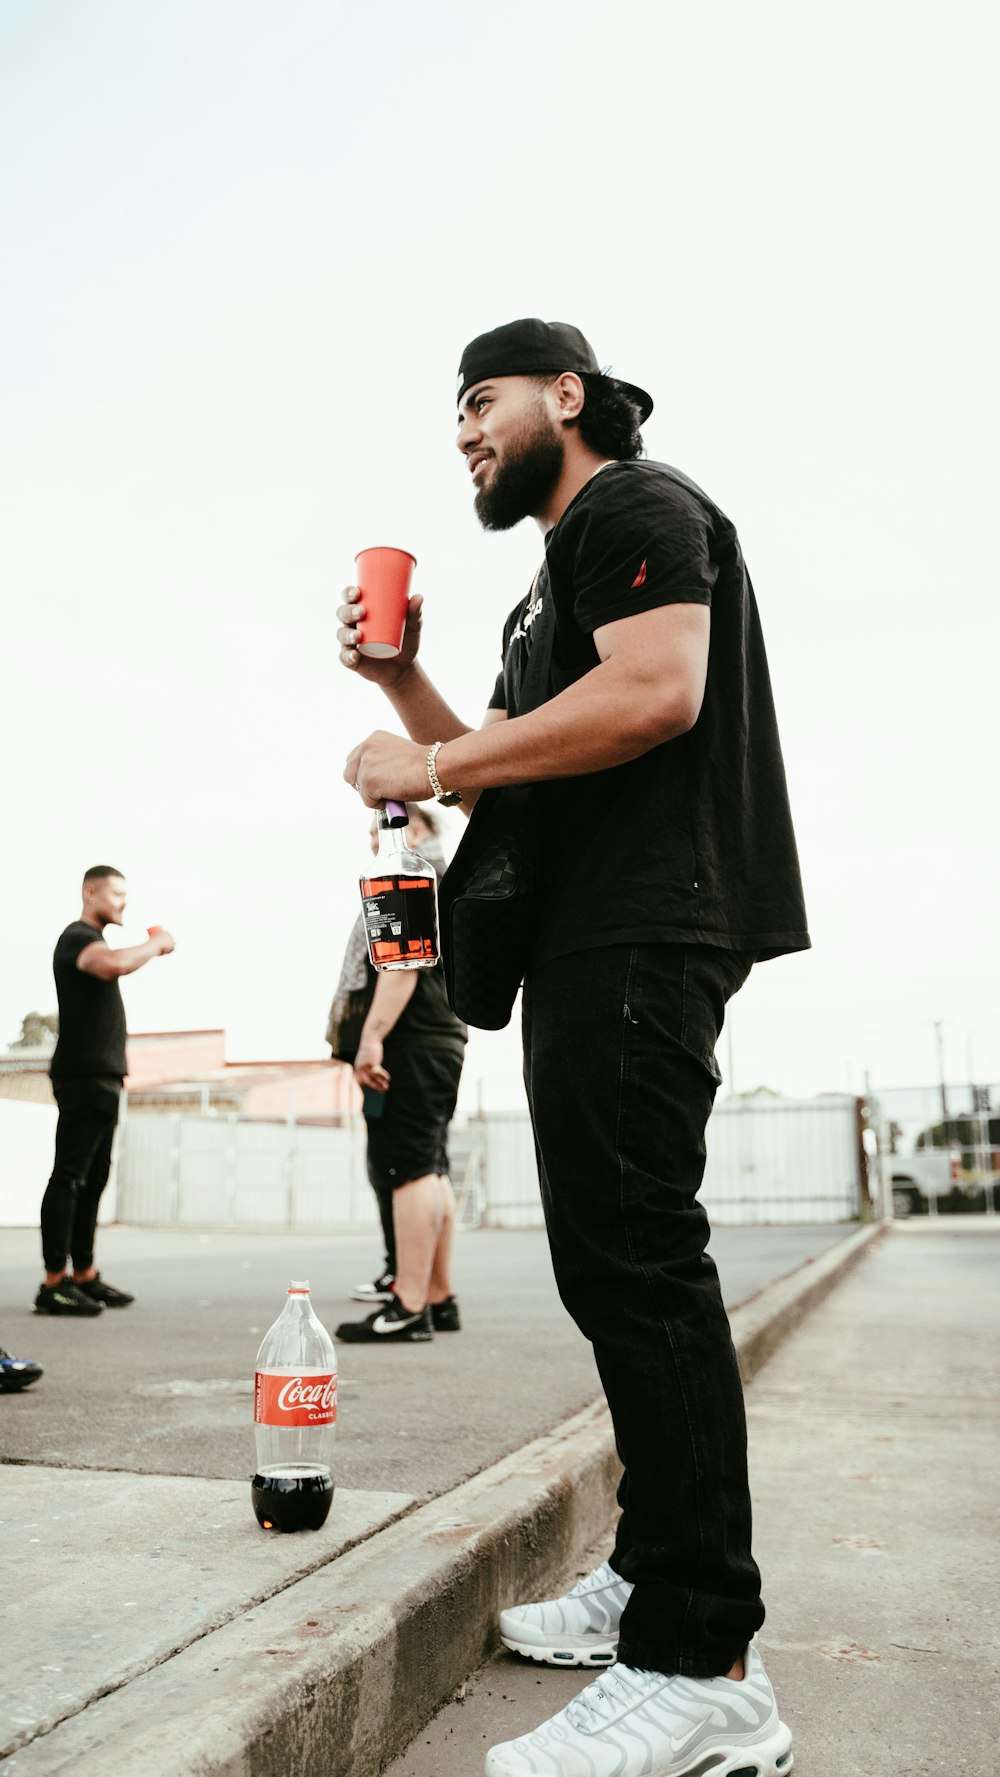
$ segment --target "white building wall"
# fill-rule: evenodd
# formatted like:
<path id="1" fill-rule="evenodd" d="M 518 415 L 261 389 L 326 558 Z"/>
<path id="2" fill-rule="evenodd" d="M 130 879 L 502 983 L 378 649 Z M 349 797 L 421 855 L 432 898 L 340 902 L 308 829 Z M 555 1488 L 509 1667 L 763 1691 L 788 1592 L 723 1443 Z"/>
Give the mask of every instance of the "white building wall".
<path id="1" fill-rule="evenodd" d="M 53 1166 L 57 1111 L 55 1105 L 0 1097 L 0 1227 L 27 1227 L 39 1225 L 41 1201 Z M 116 1179 L 120 1139 L 116 1144 L 109 1181 L 102 1198 L 99 1220 L 103 1224 L 116 1219 Z"/>

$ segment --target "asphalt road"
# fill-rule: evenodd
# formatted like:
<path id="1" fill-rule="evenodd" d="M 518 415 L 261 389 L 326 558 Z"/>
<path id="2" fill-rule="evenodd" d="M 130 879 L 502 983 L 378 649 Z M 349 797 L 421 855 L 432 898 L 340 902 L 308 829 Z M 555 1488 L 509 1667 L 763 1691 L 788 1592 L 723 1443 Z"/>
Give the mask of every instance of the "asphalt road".
<path id="1" fill-rule="evenodd" d="M 235 1479 L 253 1472 L 252 1377 L 259 1341 L 282 1307 L 289 1278 L 309 1277 L 316 1311 L 329 1329 L 367 1311 L 350 1300 L 351 1284 L 374 1275 L 382 1254 L 372 1235 L 205 1234 L 115 1227 L 100 1230 L 98 1260 L 109 1280 L 136 1293 L 135 1305 L 88 1320 L 36 1317 L 31 1306 L 40 1275 L 36 1232 L 0 1229 L 0 1345 L 43 1364 L 43 1379 L 24 1394 L 0 1396 L 0 1461 Z M 464 1331 L 405 1348 L 341 1347 L 337 1485 L 430 1497 L 462 1481 L 585 1406 L 600 1393 L 592 1352 L 558 1302 L 543 1233 L 480 1231 L 458 1237 L 455 1272 Z M 851 1224 L 715 1229 L 711 1242 L 730 1309 L 848 1235 Z"/>

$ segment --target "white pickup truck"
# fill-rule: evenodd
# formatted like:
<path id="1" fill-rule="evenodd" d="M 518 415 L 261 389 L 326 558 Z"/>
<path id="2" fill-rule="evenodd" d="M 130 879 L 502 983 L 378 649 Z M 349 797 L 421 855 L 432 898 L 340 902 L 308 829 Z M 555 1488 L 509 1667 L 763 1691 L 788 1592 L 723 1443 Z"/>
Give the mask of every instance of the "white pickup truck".
<path id="1" fill-rule="evenodd" d="M 920 1149 L 907 1156 L 893 1155 L 891 1182 L 894 1215 L 898 1217 L 928 1213 L 928 1199 L 947 1196 L 957 1178 L 961 1159 L 958 1151 L 938 1148 Z"/>

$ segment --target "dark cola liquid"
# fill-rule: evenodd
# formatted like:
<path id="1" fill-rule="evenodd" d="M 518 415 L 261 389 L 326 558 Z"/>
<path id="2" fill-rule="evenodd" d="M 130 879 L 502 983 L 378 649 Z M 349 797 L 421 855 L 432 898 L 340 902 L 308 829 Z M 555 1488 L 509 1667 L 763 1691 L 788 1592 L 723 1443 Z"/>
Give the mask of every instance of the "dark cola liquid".
<path id="1" fill-rule="evenodd" d="M 303 1473 L 292 1464 L 285 1468 L 273 1467 L 265 1473 L 254 1474 L 251 1484 L 253 1508 L 259 1524 L 265 1530 L 287 1533 L 308 1529 L 319 1530 L 328 1518 L 334 1494 L 334 1483 L 329 1471 Z"/>
<path id="2" fill-rule="evenodd" d="M 375 969 L 435 967 L 440 955 L 438 932 L 436 882 L 434 877 L 395 875 L 362 877 L 360 883 L 369 952 Z"/>

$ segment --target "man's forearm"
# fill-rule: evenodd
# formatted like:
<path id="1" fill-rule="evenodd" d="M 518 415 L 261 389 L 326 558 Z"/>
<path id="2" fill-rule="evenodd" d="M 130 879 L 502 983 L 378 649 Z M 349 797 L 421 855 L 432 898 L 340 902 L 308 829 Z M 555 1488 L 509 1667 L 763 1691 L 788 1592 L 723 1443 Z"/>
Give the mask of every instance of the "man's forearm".
<path id="1" fill-rule="evenodd" d="M 427 676 L 418 662 L 414 663 L 398 682 L 384 691 L 412 739 L 430 746 L 435 741 L 452 739 L 470 732 L 469 726 L 456 715 Z"/>
<path id="2" fill-rule="evenodd" d="M 117 949 L 100 950 L 93 963 L 88 965 L 82 972 L 89 973 L 102 980 L 114 980 L 132 973 L 160 954 L 160 947 L 151 939 L 139 945 Z"/>
<path id="3" fill-rule="evenodd" d="M 118 967 L 118 974 L 125 975 L 134 972 L 158 955 L 160 951 L 151 939 L 137 946 L 124 948 L 114 953 Z"/>
<path id="4" fill-rule="evenodd" d="M 622 764 L 687 731 L 693 722 L 688 701 L 646 694 L 631 672 L 617 662 L 604 662 L 538 710 L 484 729 L 469 731 L 449 739 L 438 755 L 437 768 L 442 783 L 476 792 L 485 788 L 578 776 Z"/>
<path id="5" fill-rule="evenodd" d="M 359 1046 L 367 1040 L 383 1041 L 394 1028 L 413 995 L 417 984 L 417 970 L 380 973 L 377 979 L 372 1002 L 366 1017 L 359 1042 Z"/>

